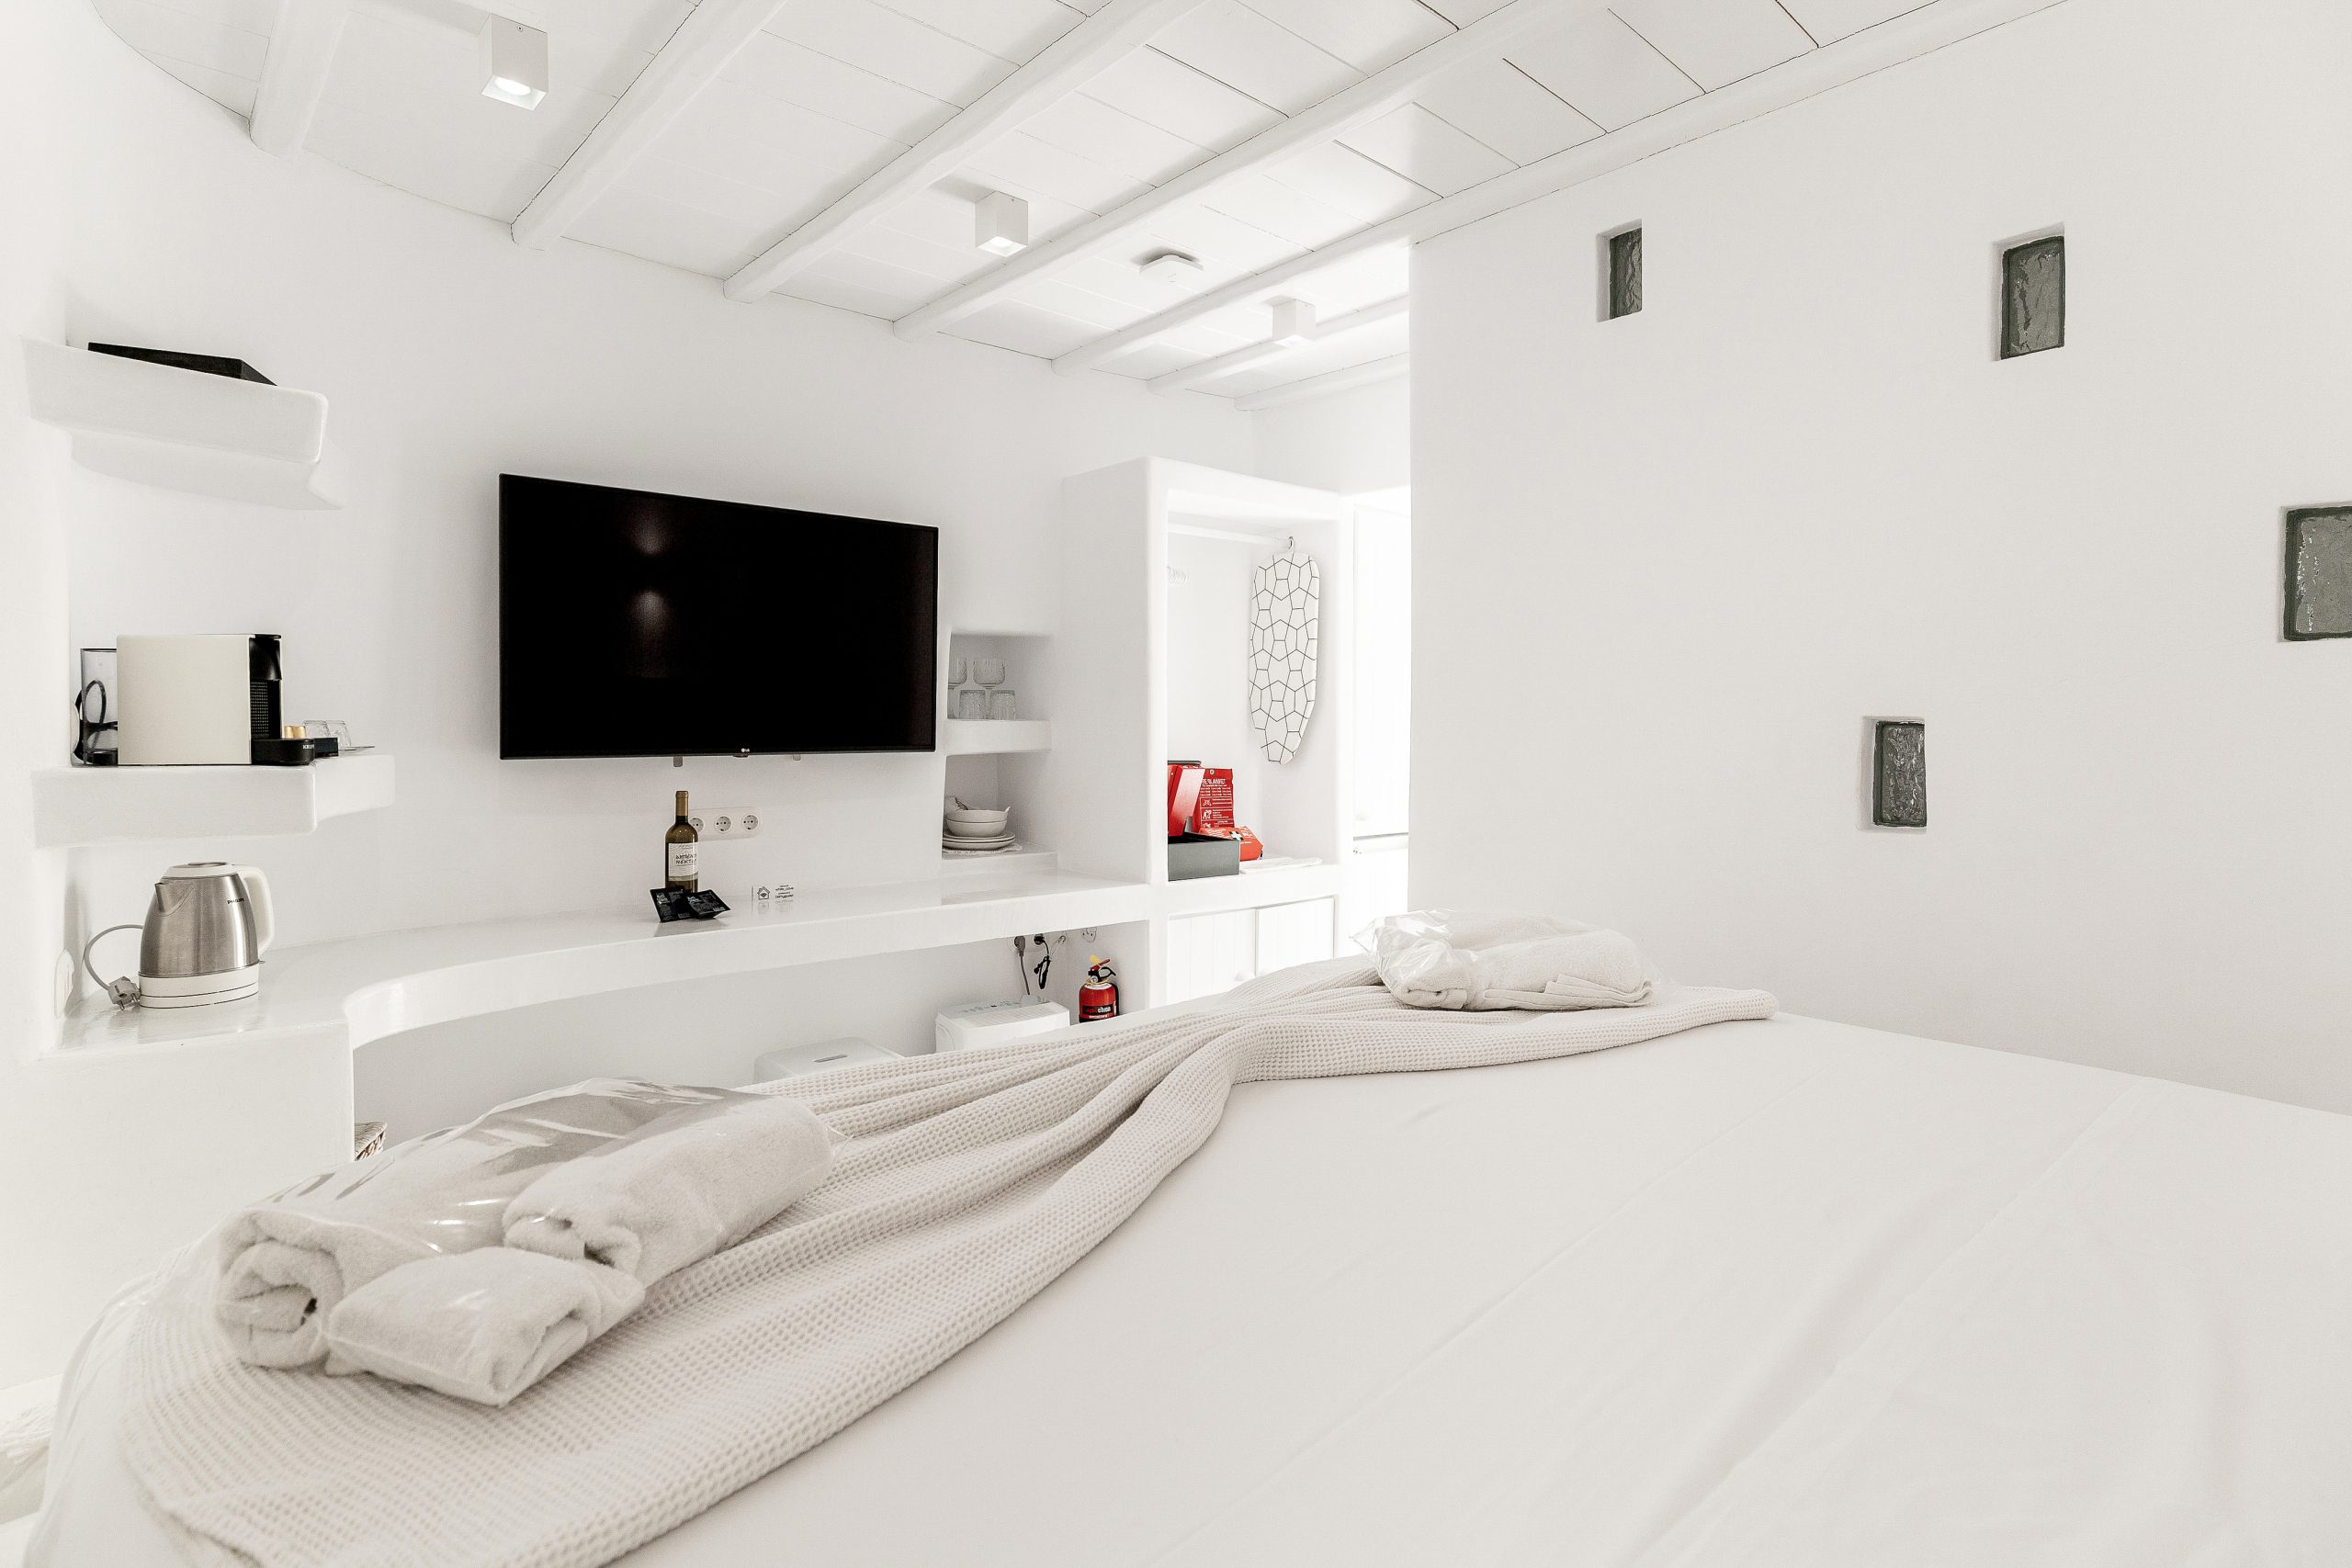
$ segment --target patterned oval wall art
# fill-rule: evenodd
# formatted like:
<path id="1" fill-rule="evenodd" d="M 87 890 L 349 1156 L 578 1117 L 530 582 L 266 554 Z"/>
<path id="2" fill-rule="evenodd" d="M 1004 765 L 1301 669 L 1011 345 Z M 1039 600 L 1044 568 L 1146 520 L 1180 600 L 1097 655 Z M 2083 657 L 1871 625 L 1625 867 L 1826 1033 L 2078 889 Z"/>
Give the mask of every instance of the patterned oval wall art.
<path id="1" fill-rule="evenodd" d="M 1250 628 L 1250 716 L 1260 748 L 1268 760 L 1280 764 L 1294 759 L 1316 703 L 1320 572 L 1312 558 L 1299 555 L 1290 543 L 1281 552 L 1253 573 Z"/>

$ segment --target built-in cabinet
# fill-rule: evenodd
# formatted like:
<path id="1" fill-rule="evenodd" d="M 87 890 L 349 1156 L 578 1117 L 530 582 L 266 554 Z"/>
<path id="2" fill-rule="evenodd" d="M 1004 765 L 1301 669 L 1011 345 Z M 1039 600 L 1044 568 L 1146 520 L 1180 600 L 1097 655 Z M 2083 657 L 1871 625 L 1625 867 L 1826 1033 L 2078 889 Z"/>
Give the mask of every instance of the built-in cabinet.
<path id="1" fill-rule="evenodd" d="M 1163 1002 L 1182 1002 L 1218 993 L 1262 974 L 1334 956 L 1335 899 L 1318 898 L 1253 908 L 1241 908 L 1174 918 L 1166 923 Z"/>
<path id="2" fill-rule="evenodd" d="M 1069 871 L 1148 883 L 1156 892 L 1152 955 L 1136 999 L 1158 1004 L 1210 995 L 1273 967 L 1331 955 L 1336 937 L 1337 891 L 1352 840 L 1350 616 L 1353 508 L 1342 496 L 1161 459 L 1141 459 L 1077 477 L 1064 485 L 1061 616 L 1056 637 L 1057 691 L 1089 694 L 1057 707 L 1032 815 Z M 1251 574 L 1286 547 L 1313 558 L 1320 577 L 1316 710 L 1295 757 L 1277 764 L 1260 753 L 1250 722 Z M 1274 870 L 1170 884 L 1166 865 L 1166 763 L 1177 757 L 1233 769 L 1237 821 L 1256 832 Z"/>

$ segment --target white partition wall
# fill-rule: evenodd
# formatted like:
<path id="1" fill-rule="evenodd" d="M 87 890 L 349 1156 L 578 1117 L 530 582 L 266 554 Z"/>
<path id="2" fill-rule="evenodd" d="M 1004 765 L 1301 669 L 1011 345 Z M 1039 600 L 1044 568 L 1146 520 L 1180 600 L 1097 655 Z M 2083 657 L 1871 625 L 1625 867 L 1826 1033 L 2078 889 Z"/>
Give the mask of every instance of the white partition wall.
<path id="1" fill-rule="evenodd" d="M 1335 494 L 1171 461 L 1144 458 L 1071 479 L 1064 490 L 1062 627 L 1056 640 L 1057 707 L 1045 813 L 1066 868 L 1099 875 L 1136 875 L 1164 889 L 1154 902 L 1152 961 L 1141 1000 L 1167 1001 L 1218 990 L 1272 965 L 1328 955 L 1350 829 L 1349 502 Z M 1291 543 L 1316 560 L 1321 578 L 1317 705 L 1296 756 L 1277 765 L 1259 754 L 1250 723 L 1248 630 L 1251 571 Z M 1312 863 L 1170 885 L 1165 856 L 1166 762 L 1173 757 L 1234 769 L 1237 821 L 1261 835 L 1268 857 Z M 1259 910 L 1288 911 L 1261 931 Z"/>

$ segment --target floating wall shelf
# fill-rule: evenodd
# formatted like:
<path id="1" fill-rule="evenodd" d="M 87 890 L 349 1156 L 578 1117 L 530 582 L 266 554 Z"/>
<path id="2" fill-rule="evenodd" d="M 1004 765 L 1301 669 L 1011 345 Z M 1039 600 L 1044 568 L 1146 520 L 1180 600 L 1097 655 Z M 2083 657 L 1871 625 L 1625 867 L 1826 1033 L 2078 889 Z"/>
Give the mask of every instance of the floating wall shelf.
<path id="1" fill-rule="evenodd" d="M 950 756 L 1046 751 L 1052 746 L 1051 725 L 1047 720 L 945 720 L 945 753 Z"/>
<path id="2" fill-rule="evenodd" d="M 93 470 L 162 488 L 288 509 L 332 510 L 340 505 L 320 487 L 319 469 L 329 455 L 324 434 L 328 403 L 322 395 L 37 341 L 25 341 L 28 388 L 33 418 L 73 432 L 74 458 Z"/>
<path id="3" fill-rule="evenodd" d="M 311 832 L 326 818 L 390 806 L 393 800 L 394 769 L 390 754 L 369 752 L 329 759 L 304 767 L 240 766 L 144 766 L 69 767 L 33 772 L 35 841 L 41 848 L 148 840 L 293 835 Z"/>

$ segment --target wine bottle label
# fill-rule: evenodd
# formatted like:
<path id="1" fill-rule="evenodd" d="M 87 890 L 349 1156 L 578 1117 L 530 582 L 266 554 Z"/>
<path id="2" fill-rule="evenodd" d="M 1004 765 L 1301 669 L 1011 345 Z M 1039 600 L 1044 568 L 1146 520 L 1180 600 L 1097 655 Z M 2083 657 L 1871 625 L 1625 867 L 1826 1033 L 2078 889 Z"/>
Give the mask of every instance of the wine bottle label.
<path id="1" fill-rule="evenodd" d="M 696 879 L 698 875 L 698 843 L 670 843 L 666 845 L 668 879 L 674 882 Z"/>

